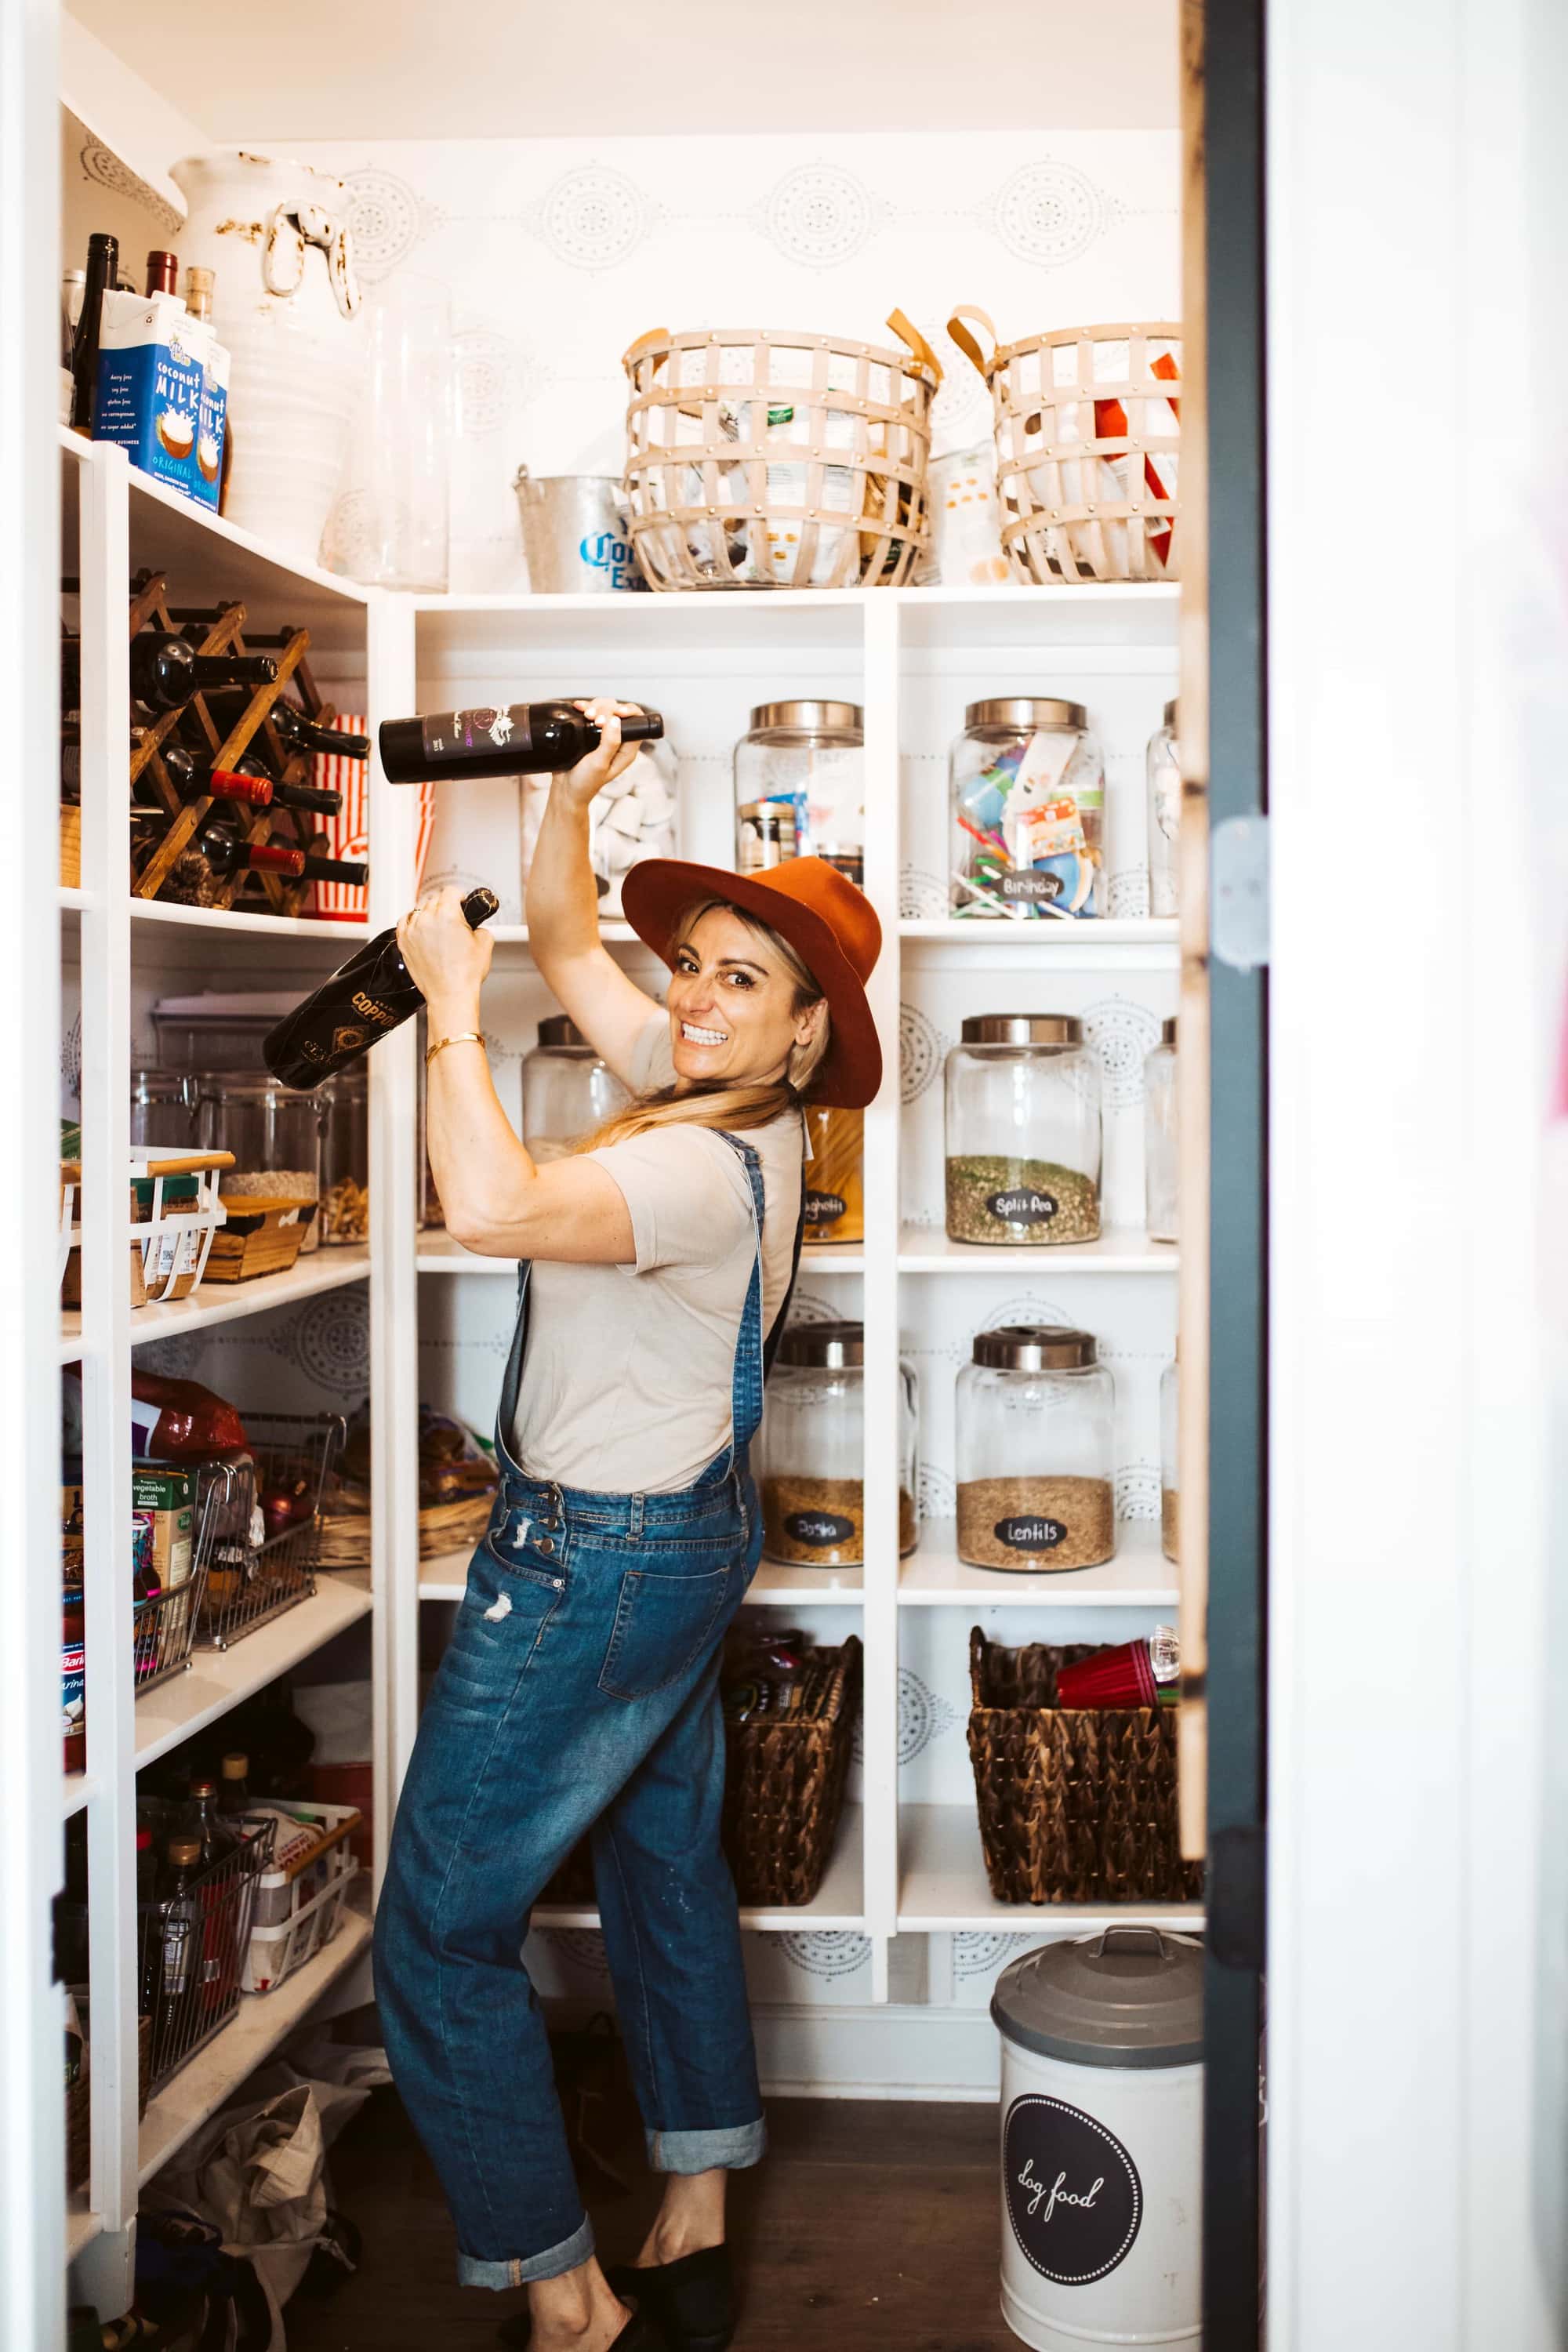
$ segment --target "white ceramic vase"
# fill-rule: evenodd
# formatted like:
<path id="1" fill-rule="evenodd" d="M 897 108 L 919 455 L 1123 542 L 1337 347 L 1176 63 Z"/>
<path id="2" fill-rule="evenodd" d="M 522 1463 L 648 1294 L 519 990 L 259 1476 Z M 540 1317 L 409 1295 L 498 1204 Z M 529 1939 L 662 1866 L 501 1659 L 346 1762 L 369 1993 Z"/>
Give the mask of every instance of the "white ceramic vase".
<path id="1" fill-rule="evenodd" d="M 341 180 L 305 164 L 236 151 L 218 151 L 177 162 L 171 173 L 187 200 L 187 220 L 180 237 L 181 261 L 214 270 L 214 327 L 232 356 L 227 410 L 234 432 L 234 456 L 225 516 L 294 561 L 317 562 L 324 525 L 338 488 L 362 367 L 360 299 L 346 226 L 347 193 Z"/>

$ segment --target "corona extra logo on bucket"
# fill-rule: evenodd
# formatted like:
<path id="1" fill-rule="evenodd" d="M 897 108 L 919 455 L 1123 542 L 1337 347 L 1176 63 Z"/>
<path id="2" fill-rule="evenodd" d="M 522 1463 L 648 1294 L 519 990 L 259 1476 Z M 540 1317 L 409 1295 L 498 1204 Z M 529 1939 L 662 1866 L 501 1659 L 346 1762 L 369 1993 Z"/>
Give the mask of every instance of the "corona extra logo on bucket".
<path id="1" fill-rule="evenodd" d="M 579 543 L 579 556 L 590 569 L 608 574 L 616 589 L 632 588 L 636 580 L 632 549 L 628 541 L 608 531 L 601 531 L 596 534 L 585 535 Z"/>

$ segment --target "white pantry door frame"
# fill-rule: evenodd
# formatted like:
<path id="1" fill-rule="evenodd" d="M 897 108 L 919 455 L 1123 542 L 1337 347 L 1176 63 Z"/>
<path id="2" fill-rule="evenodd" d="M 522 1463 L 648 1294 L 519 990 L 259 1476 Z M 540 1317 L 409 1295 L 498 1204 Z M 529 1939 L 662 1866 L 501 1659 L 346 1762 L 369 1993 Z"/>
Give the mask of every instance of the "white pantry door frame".
<path id="1" fill-rule="evenodd" d="M 1568 79 L 1562 0 L 1268 0 L 1268 61 L 1270 776 L 1274 888 L 1272 964 L 1269 2246 L 1269 2352 L 1385 2345 L 1451 2352 L 1544 2352 L 1564 2341 L 1562 1927 L 1540 1895 L 1563 1826 L 1544 1808 L 1547 1721 L 1560 1738 L 1565 1661 L 1549 1654 L 1549 1477 L 1538 1171 L 1568 911 L 1532 904 L 1551 793 L 1563 793 L 1568 485 L 1561 382 Z M 1500 850 L 1502 887 L 1477 887 L 1482 839 Z"/>

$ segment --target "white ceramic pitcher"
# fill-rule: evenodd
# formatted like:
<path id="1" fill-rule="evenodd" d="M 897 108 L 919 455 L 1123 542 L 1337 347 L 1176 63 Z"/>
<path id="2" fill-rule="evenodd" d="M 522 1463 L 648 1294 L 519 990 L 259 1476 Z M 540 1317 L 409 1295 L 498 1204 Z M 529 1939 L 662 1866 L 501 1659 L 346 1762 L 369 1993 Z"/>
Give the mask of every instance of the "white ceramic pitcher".
<path id="1" fill-rule="evenodd" d="M 235 439 L 226 517 L 295 561 L 317 562 L 322 530 L 337 491 L 361 371 L 360 298 L 346 226 L 348 195 L 342 180 L 303 163 L 237 151 L 215 151 L 174 163 L 171 173 L 187 199 L 188 217 L 180 237 L 181 261 L 214 270 L 214 321 L 218 339 L 232 353 L 228 406 Z"/>

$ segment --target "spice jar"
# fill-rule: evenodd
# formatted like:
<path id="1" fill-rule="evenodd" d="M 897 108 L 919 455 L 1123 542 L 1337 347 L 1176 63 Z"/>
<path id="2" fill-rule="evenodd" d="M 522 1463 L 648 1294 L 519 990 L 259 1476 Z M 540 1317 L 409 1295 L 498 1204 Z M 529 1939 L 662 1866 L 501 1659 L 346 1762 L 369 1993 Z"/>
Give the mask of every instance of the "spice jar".
<path id="1" fill-rule="evenodd" d="M 1104 761 L 1083 705 L 1054 698 L 998 698 L 972 704 L 949 757 L 952 827 L 952 906 L 955 915 L 972 919 L 1037 919 L 1057 917 L 1092 918 L 1102 912 Z"/>
<path id="2" fill-rule="evenodd" d="M 1164 1368 L 1161 1377 L 1160 1402 L 1162 1485 L 1161 1506 L 1161 1538 L 1163 1556 L 1173 1561 L 1179 1561 L 1179 1348 L 1178 1358 Z"/>
<path id="3" fill-rule="evenodd" d="M 522 1059 L 522 1138 L 531 1156 L 541 1163 L 567 1157 L 581 1139 L 591 1133 L 630 1101 L 628 1091 L 567 1015 L 552 1015 L 538 1024 L 538 1045 Z"/>
<path id="4" fill-rule="evenodd" d="M 844 1321 L 797 1325 L 784 1332 L 768 1388 L 762 1495 L 767 1558 L 788 1565 L 857 1567 L 864 1564 L 864 1336 L 861 1323 Z M 916 1388 L 911 1366 L 900 1362 L 900 1556 L 914 1549 L 916 1536 Z"/>
<path id="5" fill-rule="evenodd" d="M 1109 1370 L 1098 1363 L 1096 1339 L 1087 1332 L 1063 1327 L 1017 1325 L 980 1332 L 957 1382 L 957 1550 L 961 1559 L 973 1566 L 1020 1572 L 1065 1571 L 1100 1564 L 1112 1558 L 1116 1543 L 1113 1475 L 1114 1382 Z"/>
<path id="6" fill-rule="evenodd" d="M 744 872 L 748 855 L 756 856 L 755 839 L 749 841 L 742 812 L 754 816 L 754 804 L 772 803 L 789 805 L 795 819 L 794 855 L 824 856 L 858 881 L 862 868 L 865 827 L 862 710 L 858 705 L 838 700 L 804 699 L 768 703 L 752 709 L 750 729 L 734 748 L 734 782 L 737 809 L 737 866 Z"/>
<path id="7" fill-rule="evenodd" d="M 863 1170 L 863 1111 L 809 1104 L 804 1109 L 808 1151 L 804 1174 L 804 1239 L 813 1246 L 859 1244 L 864 1240 Z"/>
<path id="8" fill-rule="evenodd" d="M 1147 794 L 1147 845 L 1151 916 L 1170 918 L 1178 912 L 1177 848 L 1181 799 L 1181 780 L 1175 733 L 1177 705 L 1174 700 L 1165 703 L 1163 727 L 1150 738 L 1146 754 Z"/>
<path id="9" fill-rule="evenodd" d="M 130 1145 L 167 1151 L 172 1155 L 188 1156 L 197 1150 L 197 1082 L 191 1073 L 161 1068 L 133 1069 L 131 1073 Z"/>
<path id="10" fill-rule="evenodd" d="M 319 1090 L 328 1106 L 323 1151 L 321 1206 L 319 1214 L 322 1243 L 331 1245 L 365 1243 L 369 1237 L 368 1073 L 362 1062 L 338 1073 Z"/>
<path id="11" fill-rule="evenodd" d="M 1161 1042 L 1144 1060 L 1144 1120 L 1147 1234 L 1152 1240 L 1176 1243 L 1179 1235 L 1179 1181 L 1177 1063 L 1177 1021 L 1173 1016 L 1163 1023 Z"/>
<path id="12" fill-rule="evenodd" d="M 986 1244 L 1028 1244 L 1051 1245 L 1093 1241 L 1100 1232 L 1101 1108 L 1099 1065 L 1076 1016 L 1010 1013 L 965 1017 L 959 1044 L 947 1055 L 945 1080 L 946 1232 L 952 1240 Z"/>
<path id="13" fill-rule="evenodd" d="M 300 1195 L 319 1203 L 321 1187 L 322 1142 L 328 1108 L 321 1092 L 299 1093 L 263 1073 L 216 1072 L 198 1080 L 198 1149 L 232 1152 L 235 1165 L 219 1177 L 219 1195 Z M 297 1213 L 307 1228 L 300 1254 L 317 1248 L 321 1238 L 319 1215 L 313 1211 Z"/>

